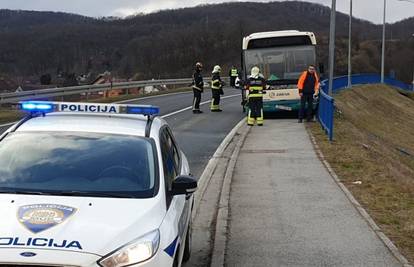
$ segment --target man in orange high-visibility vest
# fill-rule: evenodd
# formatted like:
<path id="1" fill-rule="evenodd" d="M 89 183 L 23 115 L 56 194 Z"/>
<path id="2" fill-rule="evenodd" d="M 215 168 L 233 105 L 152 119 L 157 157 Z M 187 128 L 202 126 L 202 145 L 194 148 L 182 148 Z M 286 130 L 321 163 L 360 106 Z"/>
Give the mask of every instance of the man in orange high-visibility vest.
<path id="1" fill-rule="evenodd" d="M 307 121 L 309 122 L 312 120 L 313 102 L 314 97 L 317 97 L 319 93 L 319 78 L 314 65 L 310 65 L 307 71 L 304 71 L 300 77 L 297 86 L 298 86 L 299 94 L 301 99 L 301 103 L 299 113 L 299 118 L 298 123 L 302 123 L 303 121 L 306 103 L 307 105 Z"/>

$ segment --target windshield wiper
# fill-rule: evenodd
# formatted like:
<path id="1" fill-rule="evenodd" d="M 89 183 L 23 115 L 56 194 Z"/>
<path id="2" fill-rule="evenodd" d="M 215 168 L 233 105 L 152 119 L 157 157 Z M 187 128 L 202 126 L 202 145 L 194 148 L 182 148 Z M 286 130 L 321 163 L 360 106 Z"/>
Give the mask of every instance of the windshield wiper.
<path id="1" fill-rule="evenodd" d="M 0 194 L 17 194 L 34 195 L 47 195 L 49 194 L 44 192 L 38 191 L 33 191 L 19 190 L 11 189 L 9 190 L 0 190 Z"/>

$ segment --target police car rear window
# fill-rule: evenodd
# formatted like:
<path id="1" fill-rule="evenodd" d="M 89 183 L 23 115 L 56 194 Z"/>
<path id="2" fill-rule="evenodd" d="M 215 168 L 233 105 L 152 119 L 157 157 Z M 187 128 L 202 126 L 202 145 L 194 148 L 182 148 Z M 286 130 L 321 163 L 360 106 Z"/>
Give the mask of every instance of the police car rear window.
<path id="1" fill-rule="evenodd" d="M 154 145 L 149 139 L 133 136 L 84 133 L 79 134 L 47 132 L 42 133 L 36 132 L 17 132 L 9 135 L 0 142 L 0 193 L 44 194 L 76 196 L 115 197 L 147 198 L 155 195 L 158 184 L 155 151 Z"/>

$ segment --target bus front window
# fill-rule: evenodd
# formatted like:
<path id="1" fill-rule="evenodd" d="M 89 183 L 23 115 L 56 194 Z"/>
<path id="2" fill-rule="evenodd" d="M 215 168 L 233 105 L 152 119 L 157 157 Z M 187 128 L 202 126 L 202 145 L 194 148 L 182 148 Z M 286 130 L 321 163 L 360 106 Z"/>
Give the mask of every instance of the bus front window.
<path id="1" fill-rule="evenodd" d="M 283 47 L 247 50 L 244 53 L 245 64 L 247 72 L 254 66 L 258 66 L 265 77 L 269 80 L 297 80 L 301 73 L 303 71 L 307 69 L 308 65 L 315 64 L 315 46 L 297 46 L 295 47 Z"/>

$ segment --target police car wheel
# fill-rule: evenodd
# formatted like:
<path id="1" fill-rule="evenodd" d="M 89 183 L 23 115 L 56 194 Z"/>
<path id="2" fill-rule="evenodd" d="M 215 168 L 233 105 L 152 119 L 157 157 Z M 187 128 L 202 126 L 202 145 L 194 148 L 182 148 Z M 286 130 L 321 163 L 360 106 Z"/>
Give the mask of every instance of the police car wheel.
<path id="1" fill-rule="evenodd" d="M 183 262 L 188 262 L 191 256 L 191 252 L 192 234 L 192 220 L 190 216 L 190 220 L 187 232 L 187 236 L 186 237 L 184 250 L 183 255 Z"/>

